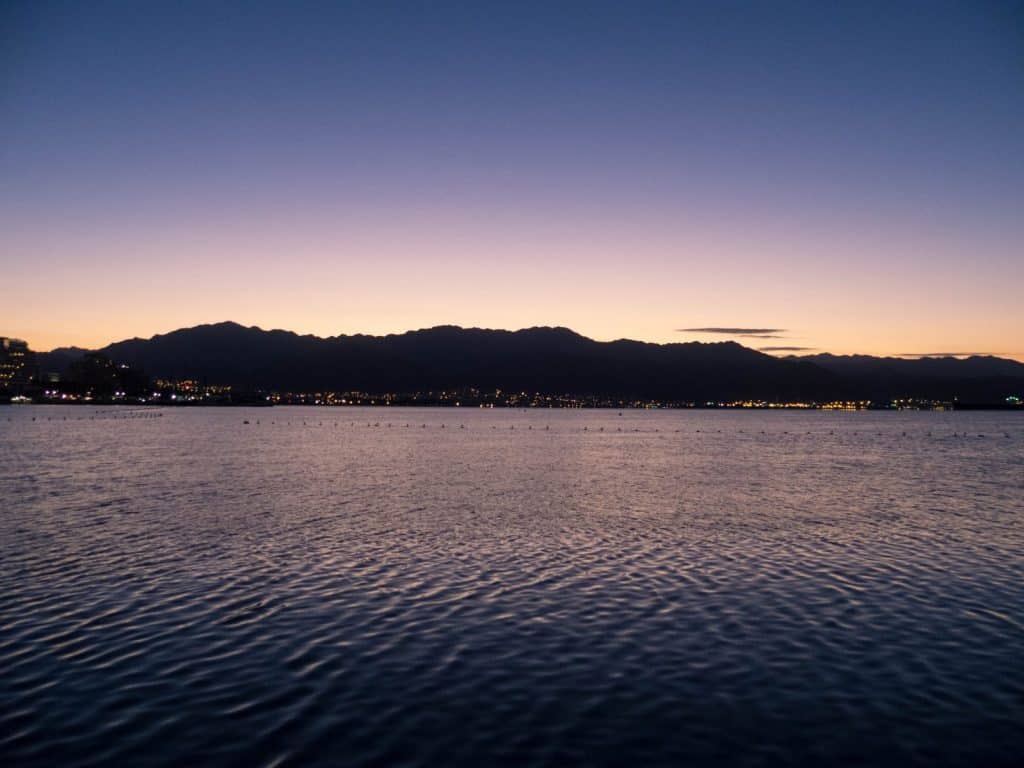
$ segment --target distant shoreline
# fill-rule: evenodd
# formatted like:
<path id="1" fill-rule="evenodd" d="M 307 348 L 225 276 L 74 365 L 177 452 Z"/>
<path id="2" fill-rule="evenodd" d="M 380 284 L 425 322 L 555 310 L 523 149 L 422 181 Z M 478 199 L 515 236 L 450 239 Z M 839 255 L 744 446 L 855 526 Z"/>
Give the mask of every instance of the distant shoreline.
<path id="1" fill-rule="evenodd" d="M 431 403 L 369 404 L 262 403 L 256 402 L 231 403 L 217 402 L 174 403 L 98 401 L 88 402 L 55 402 L 0 402 L 0 406 L 20 407 L 31 406 L 52 406 L 76 408 L 100 407 L 104 408 L 171 409 L 303 408 L 311 408 L 335 410 L 344 409 L 403 409 L 485 411 L 489 410 L 512 411 L 574 411 L 578 410 L 595 411 L 801 411 L 852 412 L 952 412 L 973 411 L 1024 412 L 1024 407 L 1016 405 L 962 403 L 930 407 L 892 406 L 839 407 L 823 405 L 778 404 L 741 406 L 696 404 L 692 405 L 589 405 L 567 406 L 500 405 L 486 406 Z"/>

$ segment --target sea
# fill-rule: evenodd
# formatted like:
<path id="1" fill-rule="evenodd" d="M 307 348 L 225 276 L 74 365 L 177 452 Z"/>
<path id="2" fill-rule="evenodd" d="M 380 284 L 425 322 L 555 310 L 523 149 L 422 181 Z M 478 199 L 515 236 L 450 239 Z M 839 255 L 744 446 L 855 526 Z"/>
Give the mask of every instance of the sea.
<path id="1" fill-rule="evenodd" d="M 0 766 L 1024 766 L 1024 412 L 303 408 L 199 408 L 0 406 Z"/>

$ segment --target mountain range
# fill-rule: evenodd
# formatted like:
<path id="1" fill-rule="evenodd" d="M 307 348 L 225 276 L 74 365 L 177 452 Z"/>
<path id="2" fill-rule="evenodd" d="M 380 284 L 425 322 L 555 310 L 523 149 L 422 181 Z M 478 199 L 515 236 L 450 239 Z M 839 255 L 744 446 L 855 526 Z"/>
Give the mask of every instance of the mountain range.
<path id="1" fill-rule="evenodd" d="M 887 357 L 818 355 L 777 358 L 732 342 L 655 344 L 628 340 L 598 342 L 561 327 L 537 327 L 514 331 L 442 326 L 386 336 L 344 335 L 324 338 L 225 322 L 182 329 L 147 339 L 133 338 L 96 350 L 116 362 L 143 369 L 150 376 L 167 379 L 192 379 L 239 388 L 300 392 L 328 391 L 409 392 L 467 388 L 693 402 L 751 399 L 775 401 L 916 398 L 993 403 L 1024 393 L 1024 363 L 988 356 L 905 359 Z M 64 348 L 37 355 L 43 371 L 64 371 L 88 350 Z"/>

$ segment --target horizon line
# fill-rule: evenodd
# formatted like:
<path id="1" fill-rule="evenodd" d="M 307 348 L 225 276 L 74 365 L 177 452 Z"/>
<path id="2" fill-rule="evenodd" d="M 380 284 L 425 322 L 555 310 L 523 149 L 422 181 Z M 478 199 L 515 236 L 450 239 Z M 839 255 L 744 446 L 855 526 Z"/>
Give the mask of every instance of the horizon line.
<path id="1" fill-rule="evenodd" d="M 663 347 L 690 344 L 709 346 L 732 344 L 778 359 L 800 359 L 822 355 L 831 355 L 837 357 L 851 357 L 864 356 L 897 361 L 920 359 L 968 359 L 974 357 L 991 357 L 1024 363 L 1024 353 L 972 351 L 968 352 L 904 353 L 892 352 L 885 354 L 855 353 L 833 353 L 822 347 L 808 348 L 808 352 L 815 348 L 815 353 L 802 355 L 792 354 L 797 350 L 771 350 L 748 346 L 735 339 L 724 339 L 720 341 L 701 341 L 697 340 L 658 342 L 622 337 L 604 340 L 591 337 L 563 325 L 537 325 L 525 326 L 515 329 L 444 323 L 382 334 L 362 333 L 339 333 L 331 335 L 322 335 L 315 333 L 304 333 L 280 327 L 265 328 L 255 324 L 249 325 L 231 319 L 183 326 L 144 337 L 136 335 L 119 339 L 97 347 L 89 348 L 73 345 L 53 347 L 47 350 L 37 350 L 42 355 L 65 349 L 73 349 L 94 352 L 118 344 L 134 341 L 150 341 L 156 338 L 199 328 L 230 326 L 267 333 L 286 333 L 297 337 L 312 338 L 325 341 L 342 338 L 364 337 L 380 339 L 442 329 L 507 333 L 511 334 L 537 330 L 565 331 L 593 342 L 601 344 L 623 342 L 646 344 Z M 780 354 L 786 351 L 790 354 Z"/>

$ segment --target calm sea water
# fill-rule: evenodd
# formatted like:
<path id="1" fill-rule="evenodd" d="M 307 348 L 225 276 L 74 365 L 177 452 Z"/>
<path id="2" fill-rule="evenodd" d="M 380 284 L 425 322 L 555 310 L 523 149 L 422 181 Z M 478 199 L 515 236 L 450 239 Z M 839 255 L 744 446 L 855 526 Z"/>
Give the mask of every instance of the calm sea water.
<path id="1" fill-rule="evenodd" d="M 257 409 L 157 410 L 5 407 L 0 419 L 0 765 L 37 765 L 786 765 L 1021 765 L 1024 761 L 1024 415 L 1000 413 L 862 413 Z"/>

